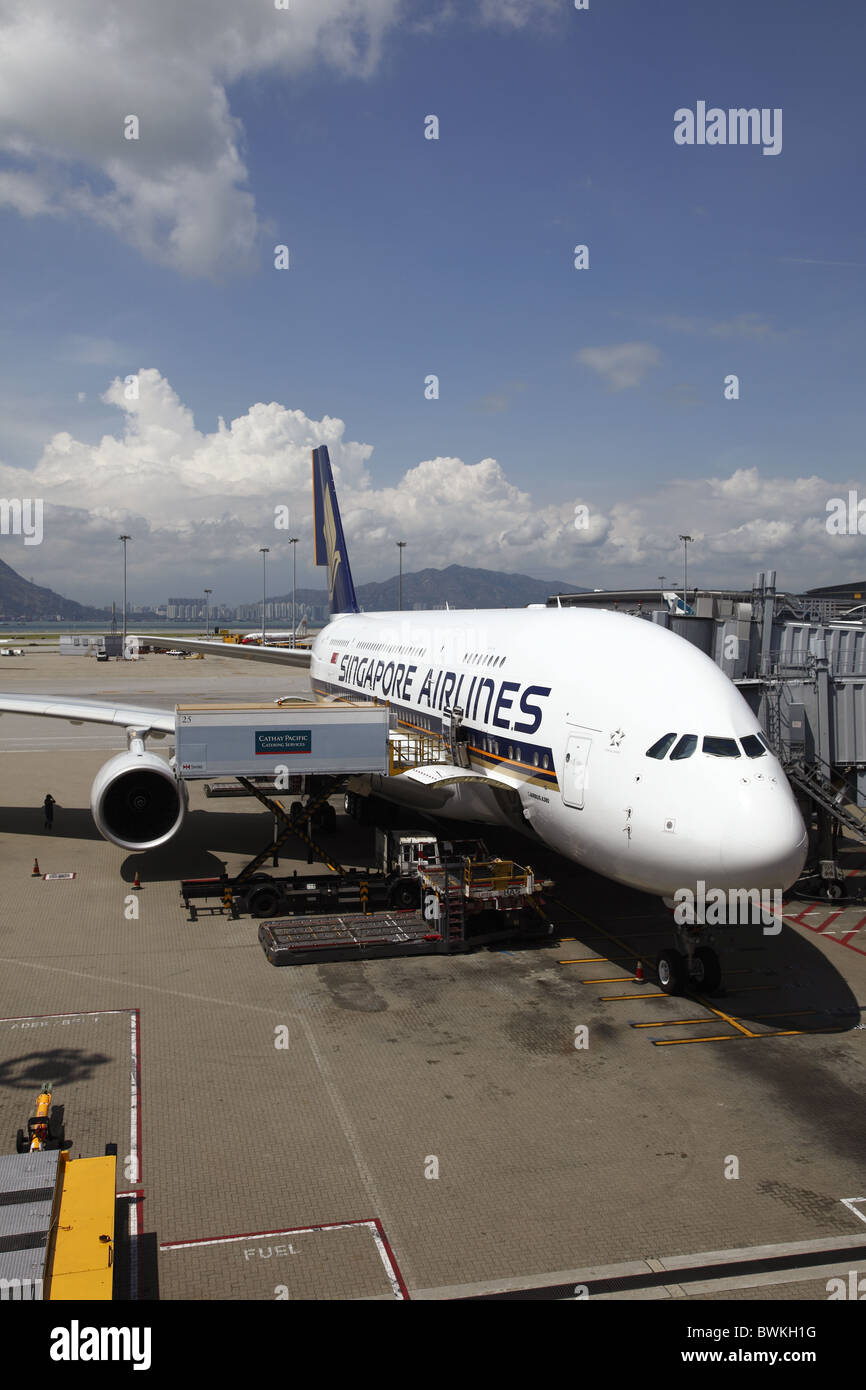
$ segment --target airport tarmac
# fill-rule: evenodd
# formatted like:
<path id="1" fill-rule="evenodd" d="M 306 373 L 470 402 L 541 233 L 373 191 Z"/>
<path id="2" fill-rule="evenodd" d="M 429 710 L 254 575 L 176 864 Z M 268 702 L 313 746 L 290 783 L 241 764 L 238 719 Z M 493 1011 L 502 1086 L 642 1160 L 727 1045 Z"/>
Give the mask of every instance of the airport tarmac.
<path id="1" fill-rule="evenodd" d="M 119 1251 L 115 1296 L 170 1299 L 598 1298 L 826 1300 L 828 1280 L 866 1275 L 866 1200 L 862 998 L 866 989 L 866 906 L 787 900 L 780 932 L 757 925 L 717 930 L 726 991 L 712 1000 L 663 996 L 650 969 L 636 982 L 635 966 L 672 942 L 669 913 L 658 901 L 613 885 L 512 835 L 484 832 L 489 845 L 555 879 L 546 944 L 469 954 L 273 968 L 265 960 L 252 919 L 186 918 L 178 892 L 179 878 L 236 870 L 269 839 L 270 817 L 256 802 L 208 802 L 194 785 L 187 824 L 172 845 L 152 854 L 129 854 L 100 839 L 89 813 L 89 785 L 104 760 L 125 746 L 124 732 L 4 714 L 0 720 L 0 1152 L 11 1152 L 43 1082 L 51 1080 L 74 1157 L 118 1144 L 119 1224 L 131 1237 Z M 172 705 L 179 700 L 268 699 L 306 689 L 304 675 L 218 658 L 107 663 L 30 648 L 0 665 L 2 690 Z M 346 865 L 372 862 L 367 834 L 340 815 L 334 844 Z M 43 830 L 41 803 L 48 790 L 58 800 L 53 833 Z M 31 874 L 34 857 L 43 872 L 76 876 L 45 880 Z M 852 872 L 865 862 L 852 848 L 846 854 Z"/>

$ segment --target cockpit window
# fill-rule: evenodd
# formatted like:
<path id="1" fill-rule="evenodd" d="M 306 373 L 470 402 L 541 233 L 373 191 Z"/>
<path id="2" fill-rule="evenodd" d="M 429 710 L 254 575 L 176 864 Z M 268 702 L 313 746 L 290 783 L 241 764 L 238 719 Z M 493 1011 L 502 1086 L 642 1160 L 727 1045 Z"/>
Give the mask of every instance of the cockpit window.
<path id="1" fill-rule="evenodd" d="M 750 735 L 742 738 L 740 741 L 746 754 L 750 758 L 757 758 L 765 755 L 766 750 L 759 737 L 755 735 Z"/>
<path id="2" fill-rule="evenodd" d="M 757 736 L 769 753 L 773 753 L 773 749 L 771 745 L 763 732 L 759 732 Z"/>
<path id="3" fill-rule="evenodd" d="M 677 737 L 676 732 L 672 732 L 666 734 L 655 743 L 646 751 L 646 756 L 660 760 L 664 758 Z"/>
<path id="4" fill-rule="evenodd" d="M 704 736 L 702 744 L 702 752 L 717 757 L 740 757 L 740 751 L 735 739 L 712 736 Z"/>
<path id="5" fill-rule="evenodd" d="M 697 736 L 693 734 L 686 734 L 681 737 L 671 753 L 670 760 L 680 760 L 688 758 L 693 754 L 697 746 Z"/>

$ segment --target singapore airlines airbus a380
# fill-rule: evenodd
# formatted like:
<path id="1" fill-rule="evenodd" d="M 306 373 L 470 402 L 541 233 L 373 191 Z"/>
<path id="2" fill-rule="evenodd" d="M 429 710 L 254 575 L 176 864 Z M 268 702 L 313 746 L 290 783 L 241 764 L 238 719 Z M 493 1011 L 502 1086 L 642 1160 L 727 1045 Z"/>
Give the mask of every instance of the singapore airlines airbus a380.
<path id="1" fill-rule="evenodd" d="M 371 777 L 361 789 L 436 815 L 516 827 L 577 862 L 620 883 L 669 898 L 684 889 L 771 890 L 789 887 L 802 870 L 807 848 L 807 832 L 785 774 L 744 699 L 713 661 L 684 639 L 644 619 L 606 611 L 568 608 L 363 614 L 357 604 L 327 448 L 312 451 L 316 564 L 328 564 L 332 620 L 315 638 L 311 652 L 172 638 L 177 648 L 293 665 L 309 664 L 313 692 L 319 700 L 367 698 L 388 701 L 397 729 L 421 731 L 445 742 L 450 759 L 391 777 Z M 169 763 L 144 749 L 144 738 L 174 732 L 174 714 L 163 711 L 0 696 L 0 710 L 126 725 L 131 747 L 100 770 L 90 799 L 96 824 L 105 837 L 130 850 L 155 847 L 178 833 L 186 810 L 186 790 Z"/>

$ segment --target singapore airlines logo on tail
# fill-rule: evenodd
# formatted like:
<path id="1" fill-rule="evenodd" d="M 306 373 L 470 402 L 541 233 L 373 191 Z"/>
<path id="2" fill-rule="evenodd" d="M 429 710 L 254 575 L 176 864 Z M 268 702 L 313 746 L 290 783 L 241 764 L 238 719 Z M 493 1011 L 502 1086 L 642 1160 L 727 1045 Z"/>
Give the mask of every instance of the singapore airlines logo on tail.
<path id="1" fill-rule="evenodd" d="M 330 487 L 326 487 L 324 491 L 324 519 L 323 526 L 327 549 L 329 577 L 329 597 L 333 601 L 336 578 L 338 568 L 342 562 L 342 558 L 337 546 L 337 531 L 333 507 L 332 492 Z"/>

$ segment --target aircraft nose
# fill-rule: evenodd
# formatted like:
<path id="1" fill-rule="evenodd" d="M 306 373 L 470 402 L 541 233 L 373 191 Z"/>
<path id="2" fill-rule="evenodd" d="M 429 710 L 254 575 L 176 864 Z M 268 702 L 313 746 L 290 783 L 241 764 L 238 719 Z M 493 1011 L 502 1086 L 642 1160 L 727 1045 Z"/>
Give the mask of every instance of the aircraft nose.
<path id="1" fill-rule="evenodd" d="M 787 889 L 798 879 L 806 859 L 808 846 L 808 835 L 794 797 L 786 790 L 769 806 L 763 806 L 758 814 L 739 813 L 730 820 L 728 834 L 722 839 L 720 861 L 724 882 L 717 886 L 730 888 L 751 887 Z"/>

